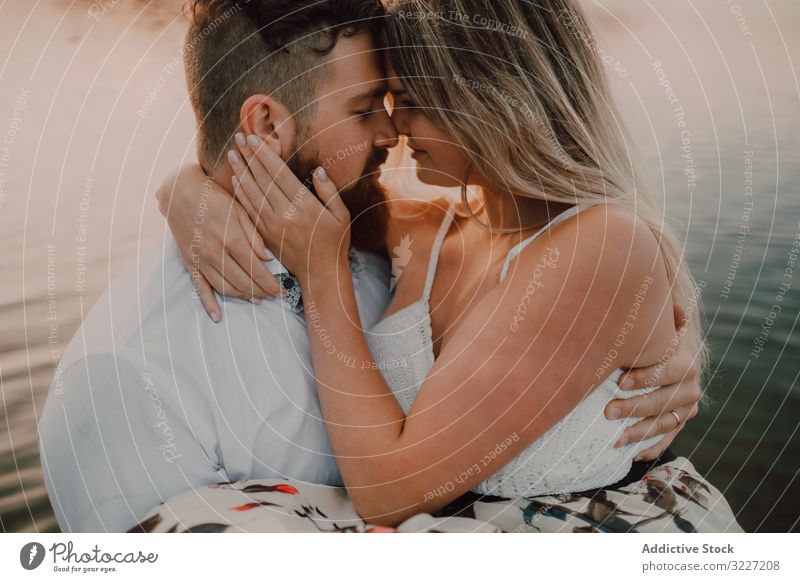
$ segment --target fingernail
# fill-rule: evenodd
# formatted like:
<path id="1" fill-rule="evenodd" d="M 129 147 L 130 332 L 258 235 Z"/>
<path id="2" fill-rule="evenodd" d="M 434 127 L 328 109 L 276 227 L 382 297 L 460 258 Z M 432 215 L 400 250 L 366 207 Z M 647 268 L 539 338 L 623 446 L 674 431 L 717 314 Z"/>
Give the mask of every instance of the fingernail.
<path id="1" fill-rule="evenodd" d="M 635 383 L 632 377 L 627 377 L 620 383 L 620 387 L 623 389 L 628 389 L 633 388 Z"/>
<path id="2" fill-rule="evenodd" d="M 213 311 L 210 315 L 210 319 L 211 318 L 213 322 L 217 323 L 220 321 L 220 317 L 218 313 L 214 312 Z"/>
<path id="3" fill-rule="evenodd" d="M 255 305 L 260 305 L 262 301 L 261 300 L 261 299 L 255 297 L 251 297 L 249 301 Z"/>
<path id="4" fill-rule="evenodd" d="M 239 189 L 239 184 L 240 184 L 238 179 L 234 174 L 231 179 L 232 184 L 234 189 L 237 190 Z"/>
<path id="5" fill-rule="evenodd" d="M 264 251 L 269 260 L 271 260 L 275 258 L 273 254 L 271 253 L 267 247 L 266 248 L 265 246 Z"/>
<path id="6" fill-rule="evenodd" d="M 615 445 L 615 448 L 620 448 L 627 445 L 629 443 L 629 439 L 627 437 L 623 437 L 625 438 L 621 438 Z"/>
<path id="7" fill-rule="evenodd" d="M 260 145 L 260 139 L 255 135 L 249 135 L 247 138 L 247 142 L 250 146 L 254 148 L 258 148 Z"/>
<path id="8" fill-rule="evenodd" d="M 638 462 L 642 460 L 642 457 L 638 455 L 633 459 L 634 462 Z"/>
<path id="9" fill-rule="evenodd" d="M 611 406 L 608 412 L 608 418 L 611 419 L 616 419 L 620 418 L 621 413 L 621 409 L 617 406 Z"/>
<path id="10" fill-rule="evenodd" d="M 237 154 L 235 150 L 229 150 L 228 154 L 228 158 L 231 163 L 239 164 L 240 163 L 240 159 L 238 154 Z"/>
<path id="11" fill-rule="evenodd" d="M 235 134 L 235 140 L 237 144 L 237 145 L 242 146 L 246 145 L 246 141 L 245 136 L 243 133 L 240 132 Z"/>
<path id="12" fill-rule="evenodd" d="M 318 178 L 322 181 L 326 181 L 327 179 L 327 174 L 324 168 L 320 166 L 320 167 L 317 168 L 316 173 Z"/>

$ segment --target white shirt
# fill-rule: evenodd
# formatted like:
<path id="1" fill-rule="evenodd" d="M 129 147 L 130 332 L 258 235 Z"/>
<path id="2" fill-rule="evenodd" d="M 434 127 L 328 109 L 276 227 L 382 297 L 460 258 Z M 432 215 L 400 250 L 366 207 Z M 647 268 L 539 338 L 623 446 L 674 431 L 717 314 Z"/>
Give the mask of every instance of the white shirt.
<path id="1" fill-rule="evenodd" d="M 172 495 L 210 483 L 279 476 L 340 487 L 343 483 L 329 444 L 316 392 L 305 321 L 276 300 L 257 305 L 233 298 L 220 298 L 224 320 L 216 324 L 209 319 L 196 295 L 172 237 L 163 245 L 143 255 L 114 281 L 90 312 L 64 352 L 39 424 L 40 449 L 46 485 L 61 531 L 126 531 L 152 508 Z M 363 271 L 354 274 L 357 303 L 364 328 L 375 325 L 389 301 L 389 267 L 382 258 L 363 252 Z"/>

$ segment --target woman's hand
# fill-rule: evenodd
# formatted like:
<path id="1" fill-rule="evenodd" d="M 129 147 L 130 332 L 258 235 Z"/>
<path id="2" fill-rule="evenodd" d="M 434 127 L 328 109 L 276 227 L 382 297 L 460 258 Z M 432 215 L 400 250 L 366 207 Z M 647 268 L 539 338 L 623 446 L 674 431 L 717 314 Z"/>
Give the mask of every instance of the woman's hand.
<path id="1" fill-rule="evenodd" d="M 200 165 L 185 165 L 167 178 L 157 192 L 160 210 L 166 218 L 185 264 L 206 311 L 214 322 L 221 321 L 221 310 L 214 294 L 214 288 L 222 294 L 259 303 L 262 299 L 281 295 L 280 284 L 261 262 L 273 260 L 267 252 L 263 241 L 244 210 L 229 193 L 204 174 Z"/>
<path id="2" fill-rule="evenodd" d="M 239 151 L 231 150 L 228 157 L 234 173 L 232 182 L 237 199 L 254 212 L 253 221 L 257 224 L 268 247 L 273 250 L 287 269 L 295 275 L 302 284 L 312 275 L 322 275 L 335 272 L 336 267 L 346 263 L 350 242 L 350 215 L 335 186 L 321 166 L 313 172 L 313 183 L 319 199 L 301 183 L 279 156 L 280 144 L 275 140 L 264 141 L 257 136 L 238 134 L 236 140 Z"/>
<path id="3" fill-rule="evenodd" d="M 659 457 L 689 420 L 697 415 L 702 392 L 696 355 L 681 335 L 675 355 L 656 365 L 628 370 L 618 380 L 621 390 L 633 390 L 660 385 L 660 388 L 648 394 L 627 399 L 617 399 L 610 402 L 605 408 L 606 417 L 610 419 L 633 417 L 646 417 L 637 423 L 627 428 L 617 445 L 622 446 L 660 435 L 665 435 L 657 444 L 641 452 L 635 460 L 653 461 Z M 676 304 L 673 308 L 677 333 L 685 324 L 685 313 L 682 307 Z"/>

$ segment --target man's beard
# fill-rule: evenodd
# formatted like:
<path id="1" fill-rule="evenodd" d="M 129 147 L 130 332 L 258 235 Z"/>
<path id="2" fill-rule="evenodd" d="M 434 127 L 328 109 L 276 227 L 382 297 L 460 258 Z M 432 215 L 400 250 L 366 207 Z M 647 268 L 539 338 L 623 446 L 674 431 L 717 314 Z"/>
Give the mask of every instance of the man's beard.
<path id="1" fill-rule="evenodd" d="M 379 167 L 386 162 L 388 155 L 387 150 L 374 148 L 368 159 L 361 177 L 353 183 L 345 186 L 340 194 L 351 215 L 351 246 L 366 251 L 386 256 L 385 235 L 388 219 L 387 195 L 380 181 Z M 318 155 L 303 156 L 303 152 L 296 152 L 287 163 L 289 168 L 316 197 L 317 195 L 313 185 L 312 172 L 319 166 Z"/>

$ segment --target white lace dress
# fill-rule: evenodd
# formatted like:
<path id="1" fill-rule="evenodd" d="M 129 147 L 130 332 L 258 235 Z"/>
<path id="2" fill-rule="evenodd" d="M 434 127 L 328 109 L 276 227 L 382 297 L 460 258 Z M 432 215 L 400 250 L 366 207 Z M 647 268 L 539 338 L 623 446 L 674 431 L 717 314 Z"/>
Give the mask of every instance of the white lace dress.
<path id="1" fill-rule="evenodd" d="M 634 457 L 660 440 L 661 436 L 619 448 L 613 446 L 627 427 L 640 419 L 606 420 L 604 413 L 605 406 L 613 399 L 631 397 L 651 391 L 658 387 L 634 391 L 621 391 L 616 382 L 622 370 L 617 369 L 559 422 L 496 473 L 473 488 L 473 492 L 508 498 L 585 491 L 616 483 L 625 477 L 631 469 Z M 366 337 L 377 366 L 405 412 L 409 412 L 419 389 L 434 362 L 429 300 L 441 248 L 454 215 L 452 205 L 448 210 L 435 239 L 431 252 L 423 294 L 419 300 L 381 320 L 369 330 Z M 512 260 L 528 245 L 547 229 L 579 212 L 583 207 L 575 206 L 559 215 L 529 238 L 514 247 L 505 260 L 500 277 L 501 281 L 505 278 Z"/>

